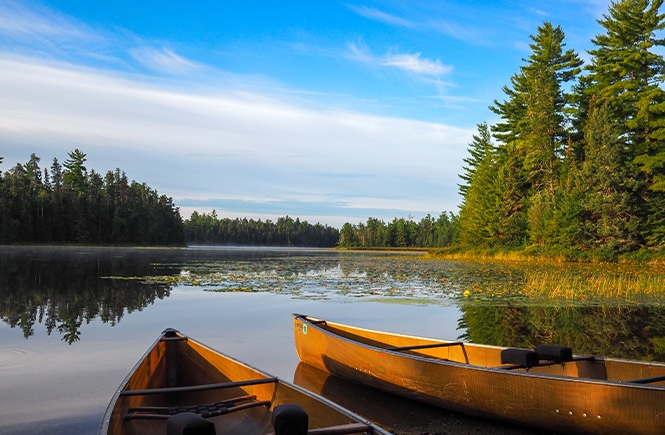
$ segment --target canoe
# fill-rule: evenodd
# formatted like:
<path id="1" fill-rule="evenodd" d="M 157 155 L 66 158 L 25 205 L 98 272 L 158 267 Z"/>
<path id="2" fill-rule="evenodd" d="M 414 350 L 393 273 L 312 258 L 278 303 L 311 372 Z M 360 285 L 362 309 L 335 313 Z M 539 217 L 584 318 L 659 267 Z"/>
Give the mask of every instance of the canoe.
<path id="1" fill-rule="evenodd" d="M 200 434 L 299 434 L 306 435 L 367 434 L 388 435 L 388 432 L 335 404 L 300 387 L 277 378 L 221 353 L 173 329 L 166 329 L 134 367 L 116 391 L 101 422 L 99 434 L 165 434 L 169 435 Z"/>
<path id="2" fill-rule="evenodd" d="M 530 349 L 509 348 L 391 333 L 351 326 L 297 314 L 293 314 L 295 348 L 301 361 L 342 378 L 454 411 L 558 433 L 611 434 L 665 434 L 665 363 L 642 361 L 574 354 L 569 347 L 545 345 Z"/>

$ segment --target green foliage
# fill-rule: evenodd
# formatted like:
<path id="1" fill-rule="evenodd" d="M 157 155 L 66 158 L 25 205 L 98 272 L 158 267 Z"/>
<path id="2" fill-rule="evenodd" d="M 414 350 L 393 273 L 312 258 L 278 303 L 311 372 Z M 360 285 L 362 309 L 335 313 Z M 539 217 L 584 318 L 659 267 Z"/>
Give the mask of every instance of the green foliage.
<path id="1" fill-rule="evenodd" d="M 144 183 L 128 182 L 126 175 L 118 169 L 108 172 L 104 178 L 92 169 L 89 173 L 84 164 L 86 155 L 75 149 L 64 164 L 64 171 L 57 159 L 53 160 L 50 173 L 47 169 L 41 170 L 39 166 L 40 159 L 33 153 L 25 165 L 18 164 L 0 176 L 0 244 L 31 243 L 73 243 L 103 245 L 114 244 L 137 245 L 184 245 L 184 228 L 179 212 L 170 198 L 159 194 Z"/>
<path id="2" fill-rule="evenodd" d="M 430 248 L 450 246 L 457 241 L 459 233 L 458 217 L 451 213 L 442 213 L 436 220 L 429 214 L 418 223 L 411 219 L 395 218 L 387 224 L 383 221 L 375 218 L 369 218 L 366 224 L 362 223 L 356 225 L 346 222 L 340 232 L 339 247 L 383 248 Z"/>
<path id="3" fill-rule="evenodd" d="M 610 4 L 608 12 L 599 22 L 605 32 L 591 40 L 596 48 L 589 51 L 591 58 L 582 75 L 582 60 L 571 50 L 564 50 L 564 33 L 546 21 L 532 38 L 531 53 L 520 70 L 503 89 L 507 99 L 489 108 L 502 119 L 490 128 L 496 141 L 490 154 L 480 144 L 491 141 L 481 132 L 470 146 L 460 188 L 463 199 L 460 215 L 460 239 L 466 246 L 517 248 L 539 247 L 542 252 L 557 250 L 596 260 L 616 261 L 622 254 L 645 247 L 660 248 L 665 247 L 665 92 L 662 85 L 665 79 L 665 61 L 661 53 L 665 41 L 658 36 L 665 27 L 665 16 L 658 11 L 665 0 L 620 0 Z"/>
<path id="4" fill-rule="evenodd" d="M 490 131 L 487 124 L 479 124 L 478 133 L 469 149 L 472 158 L 464 160 L 469 166 L 465 167 L 466 175 L 462 177 L 467 183 L 460 186 L 460 192 L 465 196 L 460 211 L 460 242 L 465 245 L 490 247 L 499 243 L 499 238 L 500 203 L 497 198 L 501 195 L 502 188 L 498 171 L 499 165 L 499 156 L 491 141 Z"/>
<path id="5" fill-rule="evenodd" d="M 219 245 L 268 246 L 328 247 L 334 247 L 340 238 L 340 233 L 337 229 L 317 223 L 313 224 L 286 216 L 278 218 L 277 222 L 239 218 L 233 219 L 225 218 L 219 219 L 215 210 L 209 214 L 194 212 L 184 223 L 186 241 L 190 244 Z"/>

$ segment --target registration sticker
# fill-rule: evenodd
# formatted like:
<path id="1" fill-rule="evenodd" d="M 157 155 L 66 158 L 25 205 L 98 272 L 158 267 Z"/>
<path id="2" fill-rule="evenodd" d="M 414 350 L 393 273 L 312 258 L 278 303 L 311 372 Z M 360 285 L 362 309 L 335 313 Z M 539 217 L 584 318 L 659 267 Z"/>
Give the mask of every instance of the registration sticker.
<path id="1" fill-rule="evenodd" d="M 307 326 L 308 325 L 304 324 L 302 330 L 303 330 L 303 334 L 305 334 L 306 336 L 307 332 Z"/>

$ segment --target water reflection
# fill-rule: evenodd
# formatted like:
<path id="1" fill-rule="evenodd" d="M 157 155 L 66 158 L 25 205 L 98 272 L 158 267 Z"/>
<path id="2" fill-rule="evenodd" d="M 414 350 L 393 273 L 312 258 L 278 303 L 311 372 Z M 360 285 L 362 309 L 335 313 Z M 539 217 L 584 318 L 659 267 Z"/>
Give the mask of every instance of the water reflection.
<path id="1" fill-rule="evenodd" d="M 459 323 L 463 339 L 486 344 L 532 347 L 544 343 L 556 343 L 571 346 L 575 352 L 645 359 L 665 360 L 665 310 L 657 297 L 641 300 L 558 300 L 539 298 L 524 288 L 533 272 L 515 266 L 425 260 L 422 255 L 387 253 L 359 253 L 312 249 L 262 249 L 224 248 L 156 249 L 49 247 L 2 247 L 0 251 L 0 316 L 5 323 L 22 331 L 26 339 L 34 334 L 36 325 L 42 324 L 49 335 L 56 330 L 63 341 L 71 344 L 81 339 L 81 329 L 96 318 L 113 327 L 128 313 L 134 313 L 168 296 L 173 289 L 211 292 L 261 292 L 287 295 L 291 298 L 341 302 L 376 302 L 396 304 L 459 306 L 462 313 Z"/>
<path id="2" fill-rule="evenodd" d="M 525 306 L 490 306 L 465 304 L 461 309 L 463 314 L 459 322 L 460 328 L 465 328 L 466 332 L 460 338 L 477 343 L 532 348 L 540 344 L 554 343 L 571 347 L 575 353 L 638 359 L 665 361 L 665 311 L 662 307 L 646 306 L 625 306 L 603 307 L 593 306 L 585 307 L 573 306 L 569 307 Z"/>
<path id="3" fill-rule="evenodd" d="M 22 329 L 25 339 L 33 335 L 35 324 L 43 324 L 48 334 L 56 330 L 65 342 L 72 344 L 80 339 L 82 325 L 96 318 L 113 325 L 120 321 L 125 314 L 142 309 L 157 300 L 168 296 L 171 287 L 159 284 L 143 286 L 135 282 L 116 279 L 100 279 L 100 276 L 111 275 L 117 276 L 153 273 L 153 267 L 139 251 L 108 249 L 52 248 L 19 248 L 5 247 L 0 250 L 0 312 L 3 321 L 11 327 Z"/>

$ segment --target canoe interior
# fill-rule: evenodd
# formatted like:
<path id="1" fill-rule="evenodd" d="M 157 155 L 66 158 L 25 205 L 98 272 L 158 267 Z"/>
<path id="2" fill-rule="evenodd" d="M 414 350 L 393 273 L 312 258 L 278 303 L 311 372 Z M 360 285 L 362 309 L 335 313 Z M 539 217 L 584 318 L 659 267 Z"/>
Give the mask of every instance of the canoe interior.
<path id="1" fill-rule="evenodd" d="M 310 429 L 357 423 L 361 421 L 352 414 L 345 412 L 331 403 L 299 388 L 271 377 L 267 374 L 211 349 L 190 338 L 180 337 L 167 341 L 158 341 L 139 363 L 118 392 L 108 423 L 108 434 L 166 434 L 166 420 L 127 418 L 129 414 L 136 413 L 135 408 L 156 407 L 183 407 L 207 404 L 248 396 L 256 396 L 252 401 L 268 401 L 268 405 L 256 406 L 207 419 L 215 423 L 217 434 L 266 434 L 275 432 L 271 422 L 272 409 L 281 404 L 297 403 L 305 409 L 308 415 Z M 243 385 L 197 391 L 174 391 L 156 394 L 141 394 L 133 395 L 136 390 L 149 390 L 178 387 L 191 387 L 214 384 L 239 383 Z M 266 382 L 253 385 L 244 385 L 248 382 L 266 380 Z"/>

